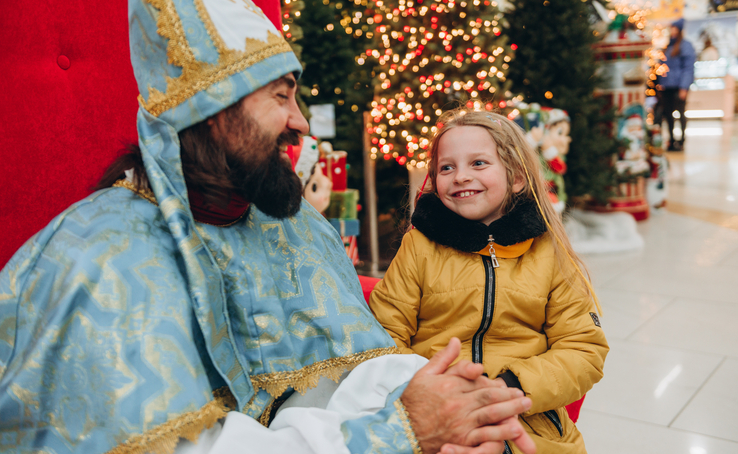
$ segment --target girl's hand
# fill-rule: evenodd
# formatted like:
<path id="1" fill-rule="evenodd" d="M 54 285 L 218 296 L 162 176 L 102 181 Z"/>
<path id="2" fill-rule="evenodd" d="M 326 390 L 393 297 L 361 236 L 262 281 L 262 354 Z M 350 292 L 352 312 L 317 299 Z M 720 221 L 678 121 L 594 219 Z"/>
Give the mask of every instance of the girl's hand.
<path id="1" fill-rule="evenodd" d="M 505 382 L 502 378 L 498 377 L 493 380 L 490 380 L 497 386 L 507 388 L 507 384 Z"/>

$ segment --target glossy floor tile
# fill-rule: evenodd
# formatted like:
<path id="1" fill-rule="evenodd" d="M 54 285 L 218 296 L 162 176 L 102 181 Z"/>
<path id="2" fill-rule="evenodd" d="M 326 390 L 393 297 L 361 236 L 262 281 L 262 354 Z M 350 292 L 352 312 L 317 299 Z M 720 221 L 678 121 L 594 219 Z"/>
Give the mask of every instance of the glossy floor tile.
<path id="1" fill-rule="evenodd" d="M 704 257 L 696 256 L 691 263 L 667 256 L 652 258 L 634 264 L 625 272 L 607 281 L 604 285 L 603 289 L 625 289 L 638 292 L 646 292 L 677 297 L 684 297 L 734 303 L 738 303 L 738 281 L 735 269 L 712 266 L 706 266 L 717 261 L 718 250 L 707 251 Z M 676 249 L 682 246 L 676 240 L 672 247 Z"/>
<path id="2" fill-rule="evenodd" d="M 611 350 L 606 360 L 605 377 L 585 399 L 583 408 L 594 410 L 635 420 L 668 426 L 678 415 L 723 360 L 721 356 L 697 354 L 679 350 L 610 339 Z"/>
<path id="3" fill-rule="evenodd" d="M 685 153 L 669 153 L 669 192 L 666 209 L 654 210 L 649 219 L 638 224 L 638 230 L 645 240 L 643 249 L 625 254 L 584 256 L 603 307 L 602 324 L 612 348 L 606 362 L 604 379 L 588 393 L 577 426 L 583 434 L 589 454 L 738 454 L 738 122 L 692 121 L 687 126 Z"/>
<path id="4" fill-rule="evenodd" d="M 603 289 L 597 293 L 604 315 L 601 319 L 602 325 L 609 340 L 627 338 L 648 321 L 675 298 L 670 296 L 646 293 L 640 293 L 624 290 L 615 290 Z"/>
<path id="5" fill-rule="evenodd" d="M 629 339 L 642 343 L 682 349 L 686 351 L 700 352 L 708 354 L 716 354 L 738 358 L 738 330 L 735 325 L 738 320 L 738 300 L 729 303 L 679 298 L 673 303 L 663 309 L 634 333 Z"/>
<path id="6" fill-rule="evenodd" d="M 668 428 L 660 425 L 630 420 L 626 418 L 615 417 L 607 414 L 583 409 L 577 426 L 582 433 L 589 454 L 738 454 L 738 443 L 679 429 Z"/>
<path id="7" fill-rule="evenodd" d="M 672 425 L 672 427 L 691 431 L 731 440 L 738 442 L 738 427 L 735 416 L 738 412 L 738 359 L 726 359 L 698 392 Z"/>

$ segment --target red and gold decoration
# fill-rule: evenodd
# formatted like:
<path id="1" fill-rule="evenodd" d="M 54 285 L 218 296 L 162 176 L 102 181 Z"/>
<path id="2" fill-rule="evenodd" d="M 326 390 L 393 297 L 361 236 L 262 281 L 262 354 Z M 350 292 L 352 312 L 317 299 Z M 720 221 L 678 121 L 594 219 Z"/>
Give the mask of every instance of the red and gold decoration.
<path id="1" fill-rule="evenodd" d="M 649 205 L 647 201 L 645 178 L 651 173 L 648 150 L 648 132 L 644 105 L 646 94 L 646 83 L 656 77 L 646 72 L 644 63 L 647 56 L 650 56 L 651 42 L 645 35 L 644 31 L 646 14 L 640 10 L 615 15 L 603 40 L 594 45 L 596 59 L 602 64 L 602 73 L 606 78 L 606 87 L 597 91 L 598 95 L 607 99 L 608 105 L 615 108 L 618 120 L 614 125 L 614 133 L 621 142 L 622 146 L 613 164 L 616 170 L 617 184 L 614 189 L 615 195 L 611 197 L 606 204 L 594 204 L 589 208 L 600 212 L 623 211 L 632 214 L 637 221 L 647 219 L 649 215 Z"/>

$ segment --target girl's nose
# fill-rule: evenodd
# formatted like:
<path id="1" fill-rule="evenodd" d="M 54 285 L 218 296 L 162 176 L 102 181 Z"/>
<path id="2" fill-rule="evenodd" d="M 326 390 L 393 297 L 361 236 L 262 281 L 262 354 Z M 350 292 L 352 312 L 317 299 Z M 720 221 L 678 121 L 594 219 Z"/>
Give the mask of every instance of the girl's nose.
<path id="1" fill-rule="evenodd" d="M 469 181 L 472 179 L 470 175 L 464 172 L 460 172 L 456 174 L 454 181 L 458 184 L 465 183 Z"/>

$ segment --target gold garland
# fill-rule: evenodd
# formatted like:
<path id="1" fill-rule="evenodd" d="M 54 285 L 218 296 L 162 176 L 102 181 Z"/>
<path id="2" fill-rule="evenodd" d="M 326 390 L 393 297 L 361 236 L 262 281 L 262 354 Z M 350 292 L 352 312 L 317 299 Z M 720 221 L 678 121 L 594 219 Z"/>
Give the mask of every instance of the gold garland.
<path id="1" fill-rule="evenodd" d="M 173 454 L 180 438 L 184 438 L 196 444 L 200 435 L 204 430 L 212 428 L 217 421 L 225 417 L 228 412 L 237 409 L 237 403 L 227 386 L 213 392 L 214 399 L 206 404 L 201 409 L 191 412 L 185 413 L 142 434 L 131 437 L 124 443 L 110 450 L 107 454 Z"/>
<path id="2" fill-rule="evenodd" d="M 413 454 L 422 454 L 422 450 L 416 437 L 409 418 L 409 414 L 400 399 L 396 399 L 394 403 L 396 409 L 402 422 L 403 427 L 406 435 L 410 442 L 413 450 Z"/>
<path id="3" fill-rule="evenodd" d="M 282 395 L 290 386 L 303 395 L 307 389 L 316 387 L 321 377 L 325 377 L 337 382 L 345 371 L 351 369 L 364 361 L 389 354 L 402 354 L 398 347 L 390 347 L 370 350 L 345 357 L 336 357 L 315 363 L 295 371 L 277 372 L 263 374 L 252 376 L 251 380 L 254 390 L 263 389 L 275 398 Z"/>
<path id="4" fill-rule="evenodd" d="M 154 194 L 149 188 L 139 188 L 134 184 L 130 181 L 126 179 L 120 179 L 115 182 L 112 187 L 120 187 L 128 189 L 153 204 L 158 206 L 158 204 Z"/>

